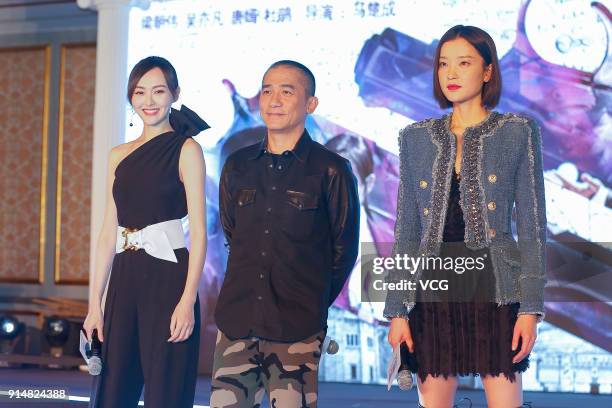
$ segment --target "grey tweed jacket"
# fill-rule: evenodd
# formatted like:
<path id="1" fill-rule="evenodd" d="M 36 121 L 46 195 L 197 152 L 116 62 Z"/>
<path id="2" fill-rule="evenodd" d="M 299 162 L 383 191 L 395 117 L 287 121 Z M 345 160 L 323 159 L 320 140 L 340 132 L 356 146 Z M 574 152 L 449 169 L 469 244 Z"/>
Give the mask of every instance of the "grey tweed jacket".
<path id="1" fill-rule="evenodd" d="M 465 225 L 465 243 L 470 249 L 489 248 L 496 282 L 495 298 L 498 305 L 520 302 L 519 314 L 537 314 L 540 320 L 544 317 L 543 292 L 546 281 L 545 262 L 546 218 L 540 131 L 535 121 L 522 115 L 491 112 L 483 122 L 465 130 L 463 138 L 460 189 Z M 430 119 L 412 124 L 401 131 L 399 136 L 400 158 L 400 178 L 393 255 L 434 256 L 439 253 L 443 233 L 451 180 L 456 154 L 456 140 L 450 129 L 450 114 L 438 119 Z M 415 290 L 397 291 L 388 291 L 384 313 L 387 318 L 406 317 L 415 304 L 416 294 Z M 416 281 L 420 274 L 401 270 L 391 270 L 387 277 L 387 282 Z M 514 206 L 516 213 L 518 244 L 514 239 L 511 228 L 511 217 Z"/>

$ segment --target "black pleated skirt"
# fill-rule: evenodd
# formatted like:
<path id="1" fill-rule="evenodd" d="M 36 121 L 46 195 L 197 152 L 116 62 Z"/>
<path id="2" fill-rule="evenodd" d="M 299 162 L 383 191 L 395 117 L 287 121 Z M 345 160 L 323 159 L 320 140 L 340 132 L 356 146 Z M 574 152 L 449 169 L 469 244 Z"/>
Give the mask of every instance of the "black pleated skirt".
<path id="1" fill-rule="evenodd" d="M 511 381 L 515 381 L 515 373 L 526 371 L 529 365 L 529 356 L 516 364 L 512 364 L 512 359 L 520 351 L 520 343 L 516 351 L 512 351 L 511 344 L 519 307 L 518 303 L 499 306 L 493 301 L 495 290 L 495 282 L 488 249 L 472 251 L 462 246 L 459 251 L 468 256 L 484 256 L 485 269 L 478 271 L 466 271 L 460 275 L 454 272 L 435 270 L 424 273 L 421 279 L 449 279 L 449 288 L 458 287 L 463 291 L 461 295 L 432 299 L 423 293 L 417 295 L 418 302 L 409 315 L 409 323 L 415 346 L 411 359 L 412 371 L 418 374 L 423 382 L 428 375 L 441 376 L 489 375 L 494 376 L 503 375 Z M 450 250 L 443 249 L 440 257 L 457 256 L 457 245 Z"/>

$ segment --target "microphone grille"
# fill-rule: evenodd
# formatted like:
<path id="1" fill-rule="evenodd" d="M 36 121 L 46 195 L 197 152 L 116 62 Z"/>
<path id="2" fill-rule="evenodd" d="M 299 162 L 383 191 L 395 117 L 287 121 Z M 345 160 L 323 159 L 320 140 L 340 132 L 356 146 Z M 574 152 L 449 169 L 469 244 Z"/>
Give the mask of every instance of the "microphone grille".
<path id="1" fill-rule="evenodd" d="M 88 364 L 88 368 L 90 375 L 92 375 L 96 376 L 100 374 L 102 369 L 102 362 L 100 358 L 96 356 L 94 356 L 89 359 Z"/>
<path id="2" fill-rule="evenodd" d="M 398 373 L 397 378 L 398 387 L 402 390 L 410 390 L 413 386 L 413 381 L 412 374 L 407 370 L 402 370 Z"/>
<path id="3" fill-rule="evenodd" d="M 331 355 L 335 354 L 339 351 L 339 347 L 338 343 L 334 340 L 330 340 L 326 352 Z"/>

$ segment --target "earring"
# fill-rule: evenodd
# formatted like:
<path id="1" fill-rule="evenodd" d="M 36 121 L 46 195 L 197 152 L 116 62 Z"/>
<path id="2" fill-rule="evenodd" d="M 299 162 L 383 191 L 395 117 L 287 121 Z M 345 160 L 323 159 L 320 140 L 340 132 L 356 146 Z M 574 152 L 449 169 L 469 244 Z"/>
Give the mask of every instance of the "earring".
<path id="1" fill-rule="evenodd" d="M 131 127 L 133 127 L 133 118 L 135 113 L 134 109 L 132 109 L 129 125 Z"/>

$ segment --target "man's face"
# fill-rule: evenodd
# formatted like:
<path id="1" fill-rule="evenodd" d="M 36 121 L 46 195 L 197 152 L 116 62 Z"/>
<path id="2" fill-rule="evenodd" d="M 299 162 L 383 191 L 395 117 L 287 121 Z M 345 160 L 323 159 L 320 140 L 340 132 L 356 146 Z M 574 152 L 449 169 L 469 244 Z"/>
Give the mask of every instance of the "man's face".
<path id="1" fill-rule="evenodd" d="M 307 114 L 314 112 L 317 105 L 317 98 L 307 94 L 307 80 L 303 72 L 296 67 L 282 65 L 271 69 L 264 76 L 259 100 L 261 116 L 269 131 L 281 133 L 288 133 L 296 129 L 303 130 Z"/>

